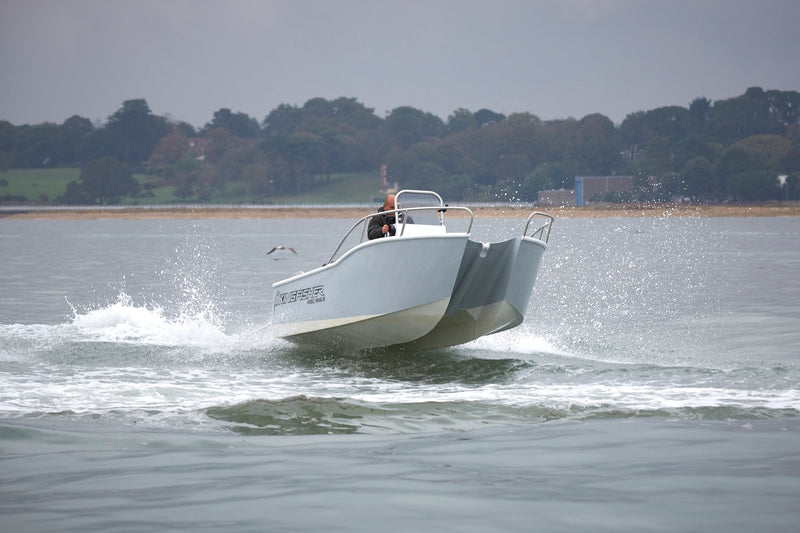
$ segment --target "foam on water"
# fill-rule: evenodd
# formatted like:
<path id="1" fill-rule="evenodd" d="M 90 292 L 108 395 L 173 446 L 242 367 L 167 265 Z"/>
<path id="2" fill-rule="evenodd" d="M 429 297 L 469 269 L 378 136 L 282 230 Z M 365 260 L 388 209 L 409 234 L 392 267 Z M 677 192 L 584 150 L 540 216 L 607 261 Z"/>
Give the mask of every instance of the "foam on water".
<path id="1" fill-rule="evenodd" d="M 549 354 L 568 355 L 568 352 L 543 336 L 531 332 L 526 328 L 522 326 L 515 329 L 479 338 L 458 348 L 458 350 L 468 352 L 479 352 L 485 354 L 515 354 L 515 356 L 538 354 Z"/>
<path id="2" fill-rule="evenodd" d="M 585 416 L 614 410 L 627 413 L 708 409 L 800 410 L 800 392 L 795 388 L 732 388 L 729 375 L 717 380 L 720 370 L 697 367 L 671 367 L 620 361 L 598 353 L 575 353 L 562 339 L 537 335 L 530 324 L 437 353 L 357 355 L 342 356 L 308 353 L 272 336 L 269 324 L 233 328 L 210 310 L 213 304 L 196 305 L 193 315 L 183 305 L 171 317 L 160 305 L 137 305 L 127 293 L 120 292 L 115 302 L 84 311 L 74 308 L 71 321 L 57 325 L 0 325 L 0 335 L 4 339 L 0 360 L 32 362 L 38 369 L 6 375 L 0 387 L 4 415 L 33 416 L 43 413 L 122 417 L 154 425 L 204 427 L 209 424 L 204 410 L 232 409 L 236 417 L 242 416 L 237 406 L 259 401 L 274 415 L 291 397 L 313 411 L 330 400 L 357 404 L 395 417 L 444 416 L 458 426 L 475 418 L 466 411 L 489 413 L 491 405 L 505 414 L 490 415 L 506 421 L 532 416 L 553 417 Z M 62 359 L 54 363 L 46 353 L 75 353 L 75 364 L 65 369 Z M 397 427 L 396 422 L 372 422 L 368 424 Z M 169 357 L 176 348 L 186 358 Z M 83 366 L 93 358 L 101 363 Z M 226 357 L 203 358 L 210 354 Z"/>
<path id="3" fill-rule="evenodd" d="M 128 295 L 123 292 L 119 296 L 117 301 L 106 307 L 92 310 L 82 314 L 73 309 L 75 314 L 72 324 L 83 339 L 104 342 L 131 343 L 146 345 L 173 346 L 187 346 L 204 348 L 225 349 L 235 345 L 238 339 L 235 335 L 226 334 L 219 322 L 213 314 L 203 313 L 192 315 L 181 314 L 175 317 L 167 317 L 161 307 L 136 306 Z"/>

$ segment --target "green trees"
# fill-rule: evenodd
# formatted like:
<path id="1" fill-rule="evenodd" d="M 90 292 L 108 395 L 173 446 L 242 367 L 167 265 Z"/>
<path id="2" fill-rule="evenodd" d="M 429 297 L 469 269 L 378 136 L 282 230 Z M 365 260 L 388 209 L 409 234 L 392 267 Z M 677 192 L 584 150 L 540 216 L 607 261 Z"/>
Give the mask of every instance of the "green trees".
<path id="1" fill-rule="evenodd" d="M 301 193 L 330 181 L 335 174 L 375 172 L 386 163 L 390 182 L 399 182 L 401 187 L 435 188 L 451 199 L 493 200 L 504 199 L 535 200 L 539 191 L 548 188 L 572 188 L 575 175 L 637 175 L 639 199 L 651 200 L 682 196 L 701 201 L 795 199 L 800 175 L 800 92 L 750 88 L 741 96 L 713 102 L 705 97 L 693 99 L 687 107 L 669 106 L 629 114 L 618 127 L 601 114 L 545 122 L 531 113 L 500 114 L 488 109 L 455 109 L 444 121 L 429 112 L 402 105 L 381 118 L 355 98 L 312 98 L 300 106 L 282 103 L 267 113 L 261 123 L 244 113 L 221 107 L 198 133 L 192 126 L 154 115 L 144 99 L 128 100 L 99 127 L 76 115 L 62 123 L 15 126 L 0 120 L 0 167 L 84 166 L 88 178 L 71 186 L 63 201 L 113 202 L 125 187 L 107 190 L 108 183 L 92 177 L 94 161 L 113 176 L 119 175 L 107 157 L 128 168 L 158 176 L 161 185 L 172 186 L 177 197 L 202 201 L 214 197 L 219 191 L 232 189 L 254 201 L 268 201 L 274 196 Z M 116 176 L 112 182 L 125 183 Z"/>
<path id="2" fill-rule="evenodd" d="M 100 130 L 99 134 L 108 138 L 102 140 L 109 150 L 110 155 L 129 165 L 137 166 L 148 158 L 155 148 L 160 139 L 173 129 L 164 117 L 160 117 L 153 115 L 145 99 L 135 99 L 123 102 L 123 107 L 110 116 L 107 126 Z"/>
<path id="3" fill-rule="evenodd" d="M 260 128 L 258 122 L 253 118 L 241 112 L 233 113 L 229 108 L 222 108 L 214 113 L 212 121 L 206 124 L 201 133 L 202 134 L 216 128 L 221 128 L 238 137 L 245 138 L 255 138 L 259 136 L 260 132 Z"/>
<path id="4" fill-rule="evenodd" d="M 405 150 L 425 139 L 434 139 L 442 137 L 445 130 L 445 126 L 441 119 L 432 114 L 408 106 L 404 106 L 393 109 L 385 120 L 385 126 L 393 141 L 401 148 Z"/>
<path id="5" fill-rule="evenodd" d="M 758 201 L 781 198 L 781 193 L 778 178 L 779 174 L 788 173 L 784 164 L 792 146 L 790 141 L 778 135 L 755 135 L 738 141 L 725 150 L 718 166 L 718 175 L 726 180 L 726 191 L 732 199 L 744 201 Z"/>
<path id="6" fill-rule="evenodd" d="M 571 187 L 575 173 L 615 173 L 623 168 L 617 130 L 608 118 L 598 114 L 590 115 L 579 121 L 573 119 L 543 123 L 538 117 L 529 113 L 516 113 L 497 122 L 484 123 L 481 127 L 469 126 L 441 139 L 425 139 L 406 150 L 393 152 L 389 159 L 389 167 L 392 178 L 405 185 L 420 187 L 436 184 L 447 187 L 452 196 L 459 198 L 490 200 L 498 198 L 521 200 L 535 200 L 538 191 L 552 187 Z M 447 126 L 471 118 L 464 110 L 458 110 L 450 118 Z"/>
<path id="7" fill-rule="evenodd" d="M 59 199 L 65 203 L 82 204 L 109 204 L 118 203 L 123 196 L 134 194 L 138 191 L 139 184 L 133 177 L 132 172 L 128 166 L 113 157 L 107 156 L 102 158 L 89 161 L 81 168 L 80 182 L 70 182 L 64 196 Z"/>
<path id="8" fill-rule="evenodd" d="M 740 139 L 755 135 L 772 134 L 782 135 L 785 131 L 788 124 L 797 122 L 796 112 L 791 109 L 792 104 L 800 106 L 800 92 L 793 96 L 790 91 L 778 98 L 778 91 L 765 91 L 759 87 L 748 88 L 744 95 L 715 102 L 711 110 L 709 123 L 713 136 L 726 146 Z"/>
<path id="9" fill-rule="evenodd" d="M 800 93 L 793 91 L 765 91 L 758 87 L 751 87 L 741 96 L 713 102 L 705 98 L 698 98 L 692 101 L 687 109 L 676 106 L 629 114 L 619 128 L 624 151 L 631 154 L 632 166 L 659 179 L 673 176 L 680 185 L 674 192 L 704 201 L 723 200 L 751 201 L 788 198 L 787 189 L 781 191 L 777 184 L 778 175 L 795 176 L 800 170 L 790 155 L 800 141 Z"/>
<path id="10" fill-rule="evenodd" d="M 88 119 L 76 115 L 69 118 L 61 125 L 49 123 L 8 127 L 8 123 L 0 124 L 0 150 L 7 154 L 10 167 L 33 168 L 60 166 L 79 166 L 90 160 L 110 156 L 136 168 L 149 158 L 159 140 L 176 127 L 164 118 L 153 115 L 144 99 L 124 101 L 123 107 L 110 116 L 106 125 L 96 129 Z"/>
<path id="11" fill-rule="evenodd" d="M 268 173 L 271 194 L 297 193 L 307 190 L 313 182 L 314 176 L 321 176 L 327 182 L 333 173 L 371 170 L 376 172 L 382 161 L 388 144 L 381 120 L 374 114 L 374 110 L 366 107 L 353 98 L 342 97 L 329 101 L 323 98 L 314 98 L 306 102 L 301 108 L 284 104 L 271 111 L 263 121 L 263 140 L 259 145 L 262 152 L 257 165 Z"/>
<path id="12" fill-rule="evenodd" d="M 85 138 L 94 128 L 88 119 L 72 116 L 61 125 L 50 123 L 34 125 L 15 126 L 6 121 L 0 121 L 0 164 L 4 164 L 7 168 L 13 167 L 22 168 L 33 168 L 47 166 L 70 166 L 80 163 L 85 154 Z"/>
<path id="13" fill-rule="evenodd" d="M 477 121 L 474 114 L 468 110 L 463 108 L 457 108 L 449 117 L 445 129 L 448 135 L 451 135 L 458 132 L 477 127 Z"/>

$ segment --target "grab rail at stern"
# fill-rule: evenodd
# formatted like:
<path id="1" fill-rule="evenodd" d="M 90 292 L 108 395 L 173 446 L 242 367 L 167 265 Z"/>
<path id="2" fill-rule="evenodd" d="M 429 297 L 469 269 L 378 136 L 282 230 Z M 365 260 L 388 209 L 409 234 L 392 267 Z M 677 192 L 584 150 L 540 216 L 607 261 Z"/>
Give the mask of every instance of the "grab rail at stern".
<path id="1" fill-rule="evenodd" d="M 546 243 L 548 242 L 553 221 L 554 221 L 554 217 L 548 214 L 541 212 L 533 212 L 528 216 L 523 233 L 523 237 L 527 237 L 530 224 L 536 218 L 541 224 L 532 230 L 530 237 L 535 238 Z"/>

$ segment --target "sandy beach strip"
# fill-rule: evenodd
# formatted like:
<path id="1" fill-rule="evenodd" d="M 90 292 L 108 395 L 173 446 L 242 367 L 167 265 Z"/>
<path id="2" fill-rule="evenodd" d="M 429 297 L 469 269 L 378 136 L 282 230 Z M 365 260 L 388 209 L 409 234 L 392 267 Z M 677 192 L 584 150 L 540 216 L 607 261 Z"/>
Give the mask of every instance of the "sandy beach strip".
<path id="1" fill-rule="evenodd" d="M 357 219 L 369 214 L 376 209 L 367 207 L 285 206 L 250 206 L 244 207 L 221 207 L 209 206 L 129 207 L 68 209 L 50 208 L 44 210 L 32 209 L 21 206 L 0 211 L 0 218 L 16 220 L 37 219 L 76 219 L 89 220 L 112 219 L 211 219 L 318 218 Z M 533 211 L 545 212 L 557 218 L 588 218 L 681 217 L 791 217 L 800 216 L 800 203 L 776 203 L 772 204 L 729 204 L 709 205 L 661 204 L 566 207 L 468 206 L 477 218 L 524 218 Z M 458 211 L 452 210 L 456 217 Z"/>

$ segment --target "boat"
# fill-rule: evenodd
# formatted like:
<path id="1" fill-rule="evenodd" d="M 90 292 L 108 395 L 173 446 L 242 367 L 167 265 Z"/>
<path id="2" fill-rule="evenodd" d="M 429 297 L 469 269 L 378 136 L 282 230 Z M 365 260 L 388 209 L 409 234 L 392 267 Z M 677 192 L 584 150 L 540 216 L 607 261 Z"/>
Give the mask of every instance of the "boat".
<path id="1" fill-rule="evenodd" d="M 420 350 L 453 346 L 515 327 L 523 321 L 554 219 L 550 215 L 535 211 L 528 216 L 521 235 L 498 242 L 478 242 L 470 238 L 475 216 L 467 206 L 448 206 L 435 191 L 403 190 L 395 194 L 395 210 L 383 212 L 396 216 L 395 235 L 371 240 L 367 238 L 367 226 L 376 213 L 372 212 L 354 223 L 341 239 L 327 262 L 322 266 L 274 283 L 272 326 L 275 335 L 302 346 L 358 351 L 389 346 Z"/>

